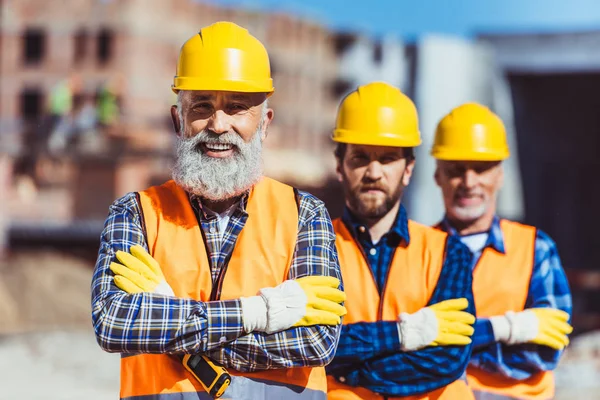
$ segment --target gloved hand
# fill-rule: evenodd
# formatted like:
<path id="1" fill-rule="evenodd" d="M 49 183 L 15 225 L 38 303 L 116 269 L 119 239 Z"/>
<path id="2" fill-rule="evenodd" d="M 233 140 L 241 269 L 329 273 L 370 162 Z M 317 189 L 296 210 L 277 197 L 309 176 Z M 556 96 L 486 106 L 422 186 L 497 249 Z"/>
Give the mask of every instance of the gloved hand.
<path id="1" fill-rule="evenodd" d="M 259 291 L 259 295 L 241 299 L 244 327 L 245 331 L 249 333 L 253 331 L 271 333 L 282 331 L 291 327 L 319 325 L 337 325 L 341 323 L 341 317 L 347 313 L 346 308 L 340 304 L 346 299 L 346 294 L 338 289 L 340 282 L 337 278 L 326 276 L 307 276 L 294 280 L 288 280 L 273 288 L 264 288 Z"/>
<path id="2" fill-rule="evenodd" d="M 339 279 L 326 276 L 308 276 L 294 280 L 288 280 L 274 288 L 264 288 L 259 291 L 259 295 L 240 299 L 241 301 L 244 326 L 246 332 L 258 331 L 272 333 L 287 329 L 293 326 L 329 325 L 337 325 L 341 323 L 341 316 L 346 315 L 346 309 L 341 304 L 346 298 L 345 293 L 337 289 L 340 283 Z M 173 290 L 168 284 L 157 261 L 141 246 L 135 245 L 130 248 L 131 254 L 121 251 L 116 252 L 117 259 L 123 264 L 112 262 L 110 268 L 115 274 L 115 283 L 117 287 L 129 293 L 149 292 L 169 296 L 174 296 Z"/>
<path id="3" fill-rule="evenodd" d="M 472 325 L 475 321 L 475 317 L 471 314 L 462 310 L 468 308 L 468 302 L 466 298 L 458 298 L 444 301 L 424 308 L 412 314 L 404 313 L 400 314 L 398 323 L 401 348 L 404 351 L 414 351 L 430 346 L 468 345 L 471 341 L 471 337 L 474 332 Z"/>
<path id="4" fill-rule="evenodd" d="M 567 335 L 571 333 L 573 329 L 568 322 L 569 314 L 561 310 L 549 308 L 532 308 L 519 312 L 508 312 L 503 316 L 495 316 L 490 318 L 496 341 L 505 343 L 510 345 L 526 343 L 533 343 L 550 347 L 556 350 L 562 350 L 570 343 Z"/>
<path id="5" fill-rule="evenodd" d="M 175 296 L 173 291 L 166 281 L 158 262 L 140 245 L 135 245 L 130 248 L 130 253 L 121 251 L 117 251 L 116 256 L 121 263 L 111 262 L 110 269 L 115 275 L 114 281 L 116 286 L 128 293 L 137 293 L 146 292 L 159 294 L 167 296 Z"/>

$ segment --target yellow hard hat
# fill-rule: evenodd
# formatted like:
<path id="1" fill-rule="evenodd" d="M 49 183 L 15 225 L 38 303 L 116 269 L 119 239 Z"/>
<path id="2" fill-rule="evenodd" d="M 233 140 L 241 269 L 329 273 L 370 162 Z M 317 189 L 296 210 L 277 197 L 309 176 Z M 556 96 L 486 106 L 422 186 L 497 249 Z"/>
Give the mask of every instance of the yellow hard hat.
<path id="1" fill-rule="evenodd" d="M 504 125 L 499 117 L 486 107 L 476 103 L 466 103 L 454 109 L 440 121 L 437 127 L 434 142 L 430 154 L 437 159 L 446 160 L 491 161 L 502 161 L 510 156 Z"/>
<path id="2" fill-rule="evenodd" d="M 336 142 L 356 144 L 401 147 L 414 147 L 421 144 L 416 107 L 412 101 L 397 88 L 386 83 L 380 82 L 374 82 L 359 87 L 354 91 L 345 97 L 338 109 L 336 124 L 332 138 Z"/>
<path id="3" fill-rule="evenodd" d="M 254 37 L 245 29 L 231 22 L 217 22 L 209 26 L 202 28 L 200 32 L 192 37 L 182 46 L 179 56 L 176 73 L 172 90 L 176 93 L 180 90 L 211 90 L 245 92 L 264 92 L 270 94 L 274 91 L 271 76 L 269 58 L 266 50 L 262 43 Z"/>

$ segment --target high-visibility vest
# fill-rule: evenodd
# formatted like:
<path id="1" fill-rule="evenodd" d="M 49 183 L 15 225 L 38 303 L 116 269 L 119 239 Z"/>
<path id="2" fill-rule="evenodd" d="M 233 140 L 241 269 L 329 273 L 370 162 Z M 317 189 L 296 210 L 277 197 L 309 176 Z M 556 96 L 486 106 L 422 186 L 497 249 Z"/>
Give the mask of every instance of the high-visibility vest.
<path id="1" fill-rule="evenodd" d="M 350 324 L 360 322 L 397 321 L 401 312 L 413 313 L 427 306 L 435 290 L 443 266 L 447 234 L 409 220 L 408 225 L 410 237 L 410 245 L 400 244 L 396 249 L 383 292 L 383 297 L 379 294 L 377 286 L 371 270 L 361 249 L 342 221 L 338 219 L 333 222 L 336 235 L 336 242 L 345 290 L 347 297 L 345 304 L 347 311 L 343 324 Z M 346 385 L 328 375 L 328 400 L 382 400 L 384 397 L 365 388 Z M 450 384 L 427 394 L 401 398 L 413 400 L 436 399 L 455 400 L 472 399 L 473 395 L 464 380 L 458 380 Z"/>
<path id="2" fill-rule="evenodd" d="M 533 269 L 535 250 L 536 228 L 502 219 L 500 225 L 504 239 L 505 253 L 503 254 L 490 247 L 485 248 L 473 271 L 473 288 L 477 317 L 486 318 L 499 315 L 503 315 L 508 311 L 520 312 L 524 310 Z M 551 399 L 554 395 L 554 380 L 552 372 L 540 372 L 523 381 L 519 381 L 496 374 L 489 373 L 470 365 L 467 371 L 467 379 L 476 396 L 485 394 L 490 400 L 492 394 L 496 394 L 495 399 Z"/>
<path id="3" fill-rule="evenodd" d="M 276 286 L 287 279 L 296 244 L 298 229 L 298 210 L 294 188 L 264 177 L 250 192 L 246 210 L 248 214 L 247 221 L 238 238 L 225 272 L 213 288 L 210 266 L 201 230 L 186 193 L 172 181 L 140 192 L 139 196 L 150 254 L 157 260 L 176 296 L 201 301 L 233 299 L 255 295 L 262 288 Z M 138 400 L 209 399 L 199 382 L 185 369 L 178 358 L 164 354 L 140 354 L 123 357 L 121 361 L 121 398 Z M 313 368 L 292 368 L 250 373 L 242 373 L 229 369 L 233 381 L 222 399 L 261 399 L 265 398 L 326 399 L 326 379 L 324 367 Z"/>

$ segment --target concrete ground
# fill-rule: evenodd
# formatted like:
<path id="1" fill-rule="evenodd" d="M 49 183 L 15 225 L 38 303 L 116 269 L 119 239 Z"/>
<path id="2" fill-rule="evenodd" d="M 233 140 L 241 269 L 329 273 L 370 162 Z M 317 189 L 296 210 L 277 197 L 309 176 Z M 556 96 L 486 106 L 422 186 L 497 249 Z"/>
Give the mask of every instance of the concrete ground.
<path id="1" fill-rule="evenodd" d="M 91 329 L 87 331 L 54 332 L 34 333 L 0 337 L 0 372 L 1 380 L 0 399 L 13 400 L 19 399 L 36 400 L 101 400 L 118 398 L 119 388 L 119 355 L 104 353 L 96 343 Z"/>

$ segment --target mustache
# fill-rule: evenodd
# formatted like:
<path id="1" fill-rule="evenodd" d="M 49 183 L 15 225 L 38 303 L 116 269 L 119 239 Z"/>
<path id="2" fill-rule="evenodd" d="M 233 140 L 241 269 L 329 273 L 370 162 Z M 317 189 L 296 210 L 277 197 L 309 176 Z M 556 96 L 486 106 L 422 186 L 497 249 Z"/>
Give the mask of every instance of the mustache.
<path id="1" fill-rule="evenodd" d="M 365 184 L 360 184 L 358 188 L 356 188 L 360 191 L 377 190 L 378 190 L 386 192 L 388 188 L 384 185 L 380 183 L 367 183 Z"/>
<path id="2" fill-rule="evenodd" d="M 203 130 L 193 137 L 182 139 L 187 142 L 195 149 L 199 150 L 200 146 L 204 144 L 219 144 L 232 145 L 238 148 L 243 147 L 246 143 L 239 135 L 234 132 L 229 132 L 221 134 L 217 134 L 211 131 Z"/>
<path id="3" fill-rule="evenodd" d="M 460 189 L 456 191 L 456 196 L 476 196 L 485 197 L 485 193 L 481 191 L 478 190 L 472 191 L 462 189 Z"/>

